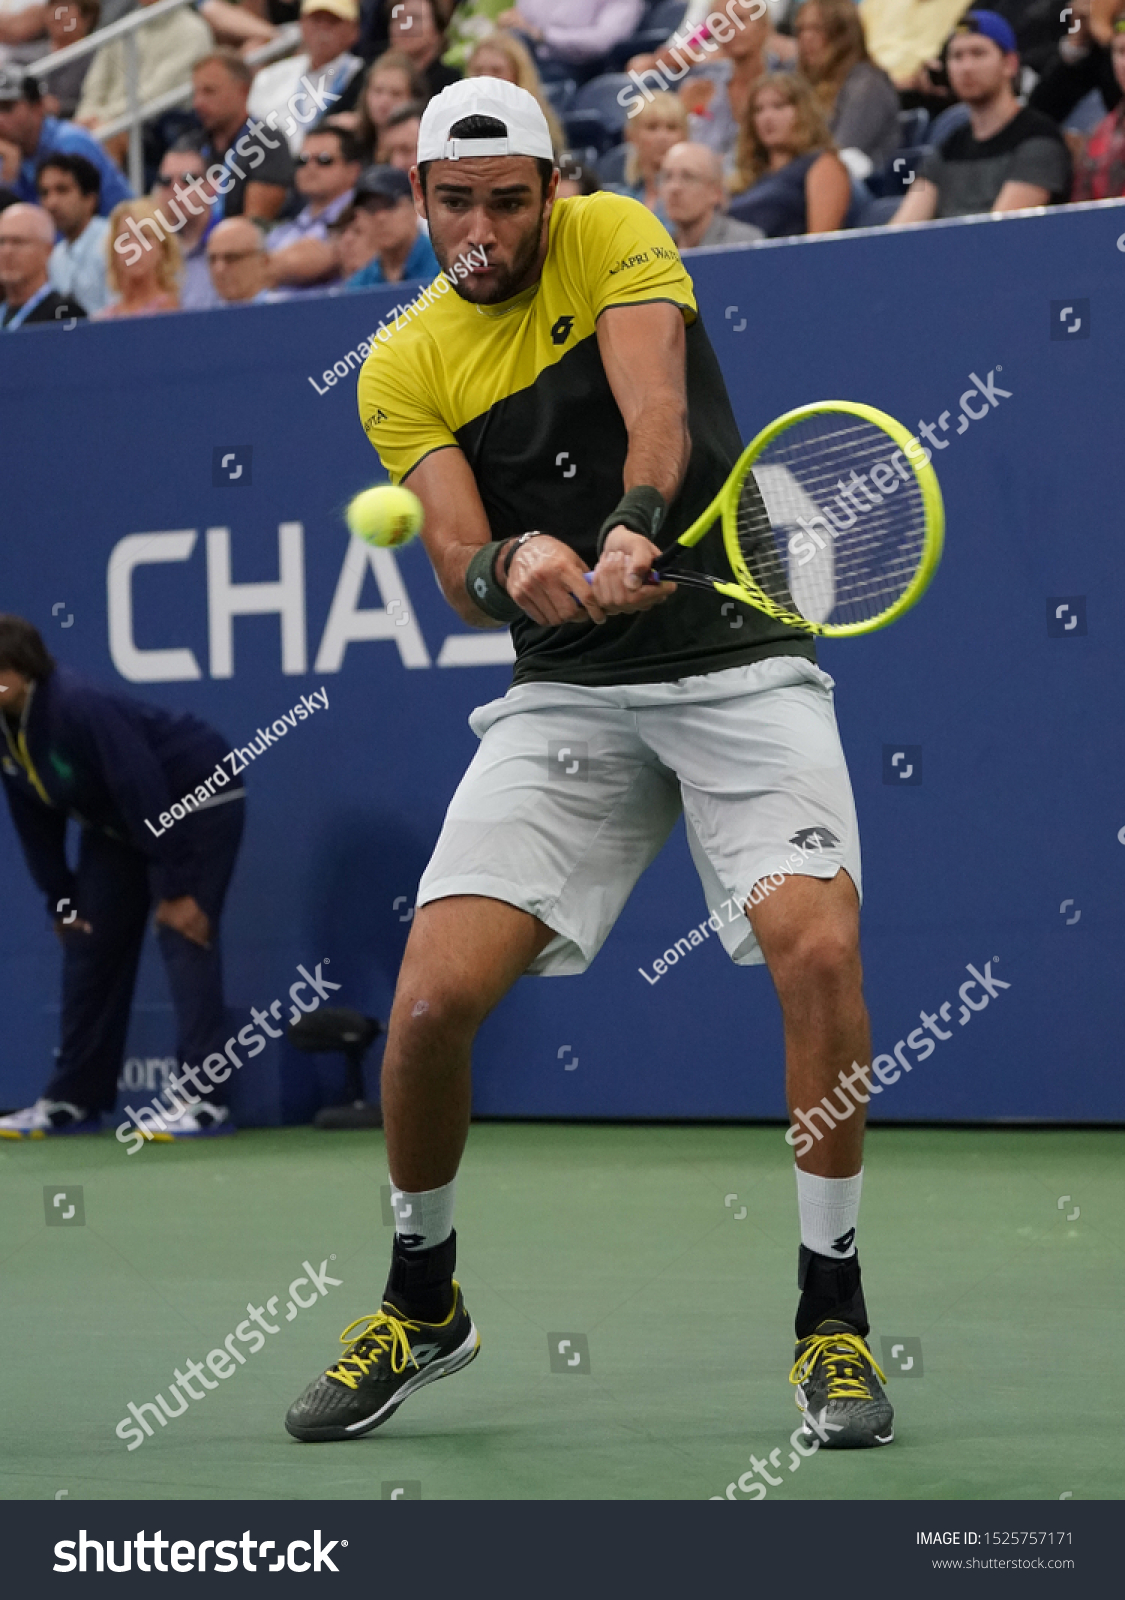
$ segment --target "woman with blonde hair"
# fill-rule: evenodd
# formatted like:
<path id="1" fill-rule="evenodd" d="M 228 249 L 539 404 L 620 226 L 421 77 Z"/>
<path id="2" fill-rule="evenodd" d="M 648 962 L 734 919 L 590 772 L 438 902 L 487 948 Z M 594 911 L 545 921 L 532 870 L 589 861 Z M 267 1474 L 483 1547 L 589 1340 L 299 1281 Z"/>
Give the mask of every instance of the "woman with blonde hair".
<path id="1" fill-rule="evenodd" d="M 624 185 L 615 187 L 637 199 L 654 212 L 659 212 L 659 175 L 664 158 L 671 146 L 689 139 L 688 113 L 683 101 L 675 94 L 663 92 L 655 94 L 626 124 L 625 139 L 629 147 L 625 162 Z"/>
<path id="2" fill-rule="evenodd" d="M 464 71 L 466 77 L 487 76 L 504 80 L 526 90 L 536 99 L 546 118 L 556 158 L 560 157 L 565 147 L 563 132 L 554 111 L 546 98 L 534 60 L 522 42 L 508 31 L 497 29 L 478 42 L 470 53 Z"/>
<path id="3" fill-rule="evenodd" d="M 804 0 L 795 20 L 798 70 L 811 87 L 846 167 L 858 181 L 866 177 L 873 169 L 884 166 L 899 146 L 899 97 L 889 77 L 869 58 L 862 21 L 854 0 Z"/>
<path id="4" fill-rule="evenodd" d="M 108 286 L 117 299 L 96 314 L 97 319 L 151 315 L 179 309 L 179 284 L 183 266 L 181 248 L 151 199 L 141 198 L 122 202 L 111 212 L 106 240 Z"/>
<path id="5" fill-rule="evenodd" d="M 849 174 L 836 153 L 828 127 L 808 85 L 795 75 L 767 73 L 752 87 L 736 151 L 736 176 L 729 214 L 738 220 L 760 227 L 768 238 L 834 231 L 842 227 L 852 199 Z"/>

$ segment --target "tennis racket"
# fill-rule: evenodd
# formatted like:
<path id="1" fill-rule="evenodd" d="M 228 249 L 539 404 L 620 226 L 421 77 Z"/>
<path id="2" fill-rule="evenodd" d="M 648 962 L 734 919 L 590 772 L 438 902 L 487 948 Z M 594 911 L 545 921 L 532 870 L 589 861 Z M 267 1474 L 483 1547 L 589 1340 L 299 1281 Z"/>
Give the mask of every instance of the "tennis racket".
<path id="1" fill-rule="evenodd" d="M 831 638 L 863 634 L 885 627 L 906 612 L 926 590 L 938 566 L 943 545 L 944 509 L 938 481 L 923 449 L 907 428 L 885 413 L 864 404 L 836 401 L 805 405 L 784 414 L 760 432 L 747 447 L 711 506 L 654 563 L 654 574 L 689 586 L 706 588 L 753 607 L 789 625 Z M 677 565 L 684 549 L 693 547 L 720 519 L 726 558 L 723 571 L 709 575 Z"/>

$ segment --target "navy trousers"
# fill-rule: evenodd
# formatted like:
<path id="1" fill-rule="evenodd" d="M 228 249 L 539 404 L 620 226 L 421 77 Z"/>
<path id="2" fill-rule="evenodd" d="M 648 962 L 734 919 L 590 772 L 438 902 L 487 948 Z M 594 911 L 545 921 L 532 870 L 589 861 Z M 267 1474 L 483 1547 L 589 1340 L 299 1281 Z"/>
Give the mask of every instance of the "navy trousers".
<path id="1" fill-rule="evenodd" d="M 140 955 L 153 900 L 148 861 L 138 849 L 90 829 L 83 829 L 76 875 L 78 916 L 91 924 L 92 934 L 70 933 L 64 941 L 61 1034 L 56 1071 L 43 1093 L 46 1098 L 66 1101 L 97 1113 L 111 1110 L 115 1103 Z M 245 802 L 241 797 L 192 814 L 174 824 L 190 835 L 197 868 L 192 894 L 211 923 L 211 947 L 206 951 L 174 930 L 162 927 L 156 931 L 177 1018 L 177 1062 L 198 1066 L 206 1055 L 221 1051 L 228 1035 L 221 969 L 220 918 L 243 831 Z M 210 1103 L 224 1104 L 224 1084 L 211 1091 Z"/>

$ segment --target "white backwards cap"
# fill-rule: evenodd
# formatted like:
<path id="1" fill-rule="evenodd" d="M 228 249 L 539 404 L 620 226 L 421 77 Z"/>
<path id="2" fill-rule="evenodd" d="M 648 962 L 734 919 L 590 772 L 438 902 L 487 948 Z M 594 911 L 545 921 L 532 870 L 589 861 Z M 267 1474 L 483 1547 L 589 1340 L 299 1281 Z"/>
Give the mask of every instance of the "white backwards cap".
<path id="1" fill-rule="evenodd" d="M 554 156 L 547 120 L 537 100 L 527 91 L 501 79 L 479 76 L 464 79 L 448 87 L 428 102 L 420 123 L 417 154 L 418 164 L 434 160 L 497 156 L 528 156 L 553 160 Z M 462 119 L 479 115 L 497 120 L 507 128 L 504 137 L 450 138 L 450 129 Z"/>

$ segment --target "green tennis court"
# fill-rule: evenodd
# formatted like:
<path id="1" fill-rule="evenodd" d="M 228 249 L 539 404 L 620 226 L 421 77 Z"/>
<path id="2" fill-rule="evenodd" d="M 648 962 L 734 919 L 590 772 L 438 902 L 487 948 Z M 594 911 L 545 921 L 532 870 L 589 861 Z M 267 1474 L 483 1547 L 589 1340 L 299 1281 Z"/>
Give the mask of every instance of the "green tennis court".
<path id="1" fill-rule="evenodd" d="M 1117 1499 L 1125 1492 L 1119 1420 L 1098 1401 L 1124 1316 L 1122 1135 L 1114 1131 L 871 1130 L 868 1139 L 861 1244 L 875 1358 L 884 1361 L 883 1336 L 902 1348 L 887 1370 L 898 1438 L 890 1450 L 816 1453 L 791 1470 L 789 1436 L 799 1420 L 787 1379 L 792 1356 L 796 1242 L 792 1157 L 778 1128 L 487 1124 L 474 1127 L 458 1186 L 459 1277 L 484 1344 L 470 1368 L 421 1392 L 383 1429 L 350 1444 L 298 1445 L 281 1426 L 287 1404 L 329 1360 L 344 1324 L 378 1308 L 392 1238 L 380 1190 L 387 1181 L 381 1134 L 289 1130 L 146 1148 L 131 1158 L 110 1136 L 0 1145 L 2 1361 L 8 1376 L 1 1494 L 10 1499 L 360 1499 L 418 1495 L 427 1499 L 698 1499 L 725 1494 L 757 1457 L 780 1484 L 766 1489 L 769 1499 Z M 116 1425 L 215 1349 L 276 1297 L 260 1350 L 231 1338 L 230 1372 L 175 1417 L 129 1451 Z M 321 1277 L 321 1294 L 309 1285 L 304 1261 Z"/>

